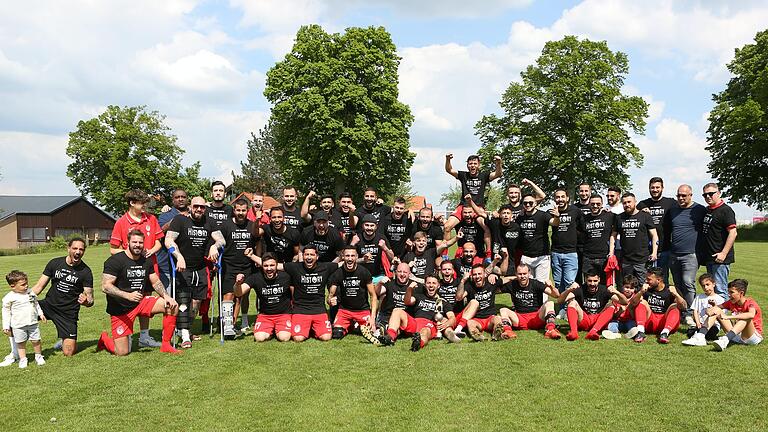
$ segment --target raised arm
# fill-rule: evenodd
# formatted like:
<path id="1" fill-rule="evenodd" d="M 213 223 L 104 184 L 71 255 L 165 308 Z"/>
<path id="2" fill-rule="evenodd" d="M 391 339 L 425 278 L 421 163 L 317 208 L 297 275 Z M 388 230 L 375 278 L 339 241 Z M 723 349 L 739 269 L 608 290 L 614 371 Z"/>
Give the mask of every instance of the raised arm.
<path id="1" fill-rule="evenodd" d="M 530 180 L 526 178 L 524 178 L 521 183 L 524 185 L 530 186 L 534 193 L 534 197 L 538 203 L 542 202 L 546 197 L 546 195 L 540 187 Z"/>
<path id="2" fill-rule="evenodd" d="M 452 165 L 451 161 L 453 157 L 453 153 L 449 153 L 445 155 L 445 171 L 449 174 L 455 178 L 458 178 L 458 173 L 452 166 Z"/>
<path id="3" fill-rule="evenodd" d="M 309 213 L 309 206 L 311 199 L 315 197 L 317 193 L 313 190 L 310 190 L 307 194 L 303 202 L 300 210 L 302 219 L 306 222 L 311 222 L 311 217 Z"/>
<path id="4" fill-rule="evenodd" d="M 628 305 L 630 300 L 626 298 L 623 293 L 616 289 L 614 285 L 611 285 L 607 287 L 608 291 L 612 294 L 611 300 L 617 302 L 622 305 Z"/>
<path id="5" fill-rule="evenodd" d="M 490 172 L 489 180 L 492 181 L 502 176 L 502 161 L 501 157 L 497 155 L 498 156 L 494 156 L 495 171 L 491 173 Z"/>

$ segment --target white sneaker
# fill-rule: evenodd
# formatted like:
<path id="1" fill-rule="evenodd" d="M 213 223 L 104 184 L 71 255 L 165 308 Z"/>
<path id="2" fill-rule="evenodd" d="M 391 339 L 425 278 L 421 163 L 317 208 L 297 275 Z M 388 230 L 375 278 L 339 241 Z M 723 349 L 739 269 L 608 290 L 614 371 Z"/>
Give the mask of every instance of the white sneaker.
<path id="1" fill-rule="evenodd" d="M 53 349 L 57 351 L 58 351 L 62 350 L 63 344 L 63 343 L 62 339 L 58 339 L 56 343 L 54 344 Z"/>
<path id="2" fill-rule="evenodd" d="M 564 308 L 560 310 L 557 316 L 557 319 L 565 321 L 566 319 L 567 321 L 567 313 L 565 309 L 566 308 Z"/>
<path id="3" fill-rule="evenodd" d="M 606 339 L 611 340 L 619 339 L 622 337 L 620 333 L 616 333 L 609 330 L 605 330 L 601 332 L 601 336 Z"/>
<path id="4" fill-rule="evenodd" d="M 689 346 L 706 346 L 706 341 L 705 336 L 701 333 L 696 332 L 691 338 L 682 341 L 683 346 L 684 345 Z"/>
<path id="5" fill-rule="evenodd" d="M 714 341 L 714 344 L 716 351 L 723 351 L 728 347 L 729 341 L 727 337 L 728 336 L 723 336 Z"/>
<path id="6" fill-rule="evenodd" d="M 625 333 L 624 337 L 628 339 L 632 339 L 636 336 L 639 331 L 640 330 L 636 327 L 632 327 L 627 333 Z"/>
<path id="7" fill-rule="evenodd" d="M 156 348 L 161 346 L 161 343 L 157 341 L 150 335 L 145 337 L 140 336 L 138 344 L 140 348 L 143 347 Z"/>
<path id="8" fill-rule="evenodd" d="M 11 365 L 15 363 L 16 359 L 12 353 L 6 356 L 0 364 L 0 367 L 6 367 Z"/>
<path id="9" fill-rule="evenodd" d="M 695 327 L 696 325 L 694 318 L 690 315 L 689 315 L 685 317 L 685 322 L 688 327 Z"/>
<path id="10" fill-rule="evenodd" d="M 38 366 L 41 366 L 45 364 L 46 362 L 42 354 L 36 354 L 35 357 L 35 361 Z"/>
<path id="11" fill-rule="evenodd" d="M 21 369 L 27 368 L 28 363 L 28 359 L 26 357 L 24 358 L 20 358 L 18 367 Z"/>

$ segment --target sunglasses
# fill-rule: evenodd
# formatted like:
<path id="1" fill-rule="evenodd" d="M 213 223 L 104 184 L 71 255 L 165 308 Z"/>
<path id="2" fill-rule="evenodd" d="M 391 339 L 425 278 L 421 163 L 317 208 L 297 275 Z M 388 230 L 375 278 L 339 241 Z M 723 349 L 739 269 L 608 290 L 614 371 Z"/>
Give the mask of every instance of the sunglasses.
<path id="1" fill-rule="evenodd" d="M 207 206 L 203 205 L 192 205 L 192 208 L 204 208 Z"/>
<path id="2" fill-rule="evenodd" d="M 706 192 L 701 195 L 705 198 L 710 198 L 714 196 L 714 195 L 718 193 L 718 191 L 715 191 L 711 192 Z"/>
<path id="3" fill-rule="evenodd" d="M 526 201 L 522 203 L 524 204 L 522 205 L 527 206 L 531 206 L 535 205 L 535 202 Z"/>

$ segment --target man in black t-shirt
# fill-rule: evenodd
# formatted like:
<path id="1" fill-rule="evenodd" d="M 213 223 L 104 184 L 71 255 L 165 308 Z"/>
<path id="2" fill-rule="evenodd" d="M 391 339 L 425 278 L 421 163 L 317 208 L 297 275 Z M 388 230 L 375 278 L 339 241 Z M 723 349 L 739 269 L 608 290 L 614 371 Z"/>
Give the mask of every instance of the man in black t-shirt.
<path id="1" fill-rule="evenodd" d="M 479 216 L 475 211 L 475 208 L 479 209 L 471 199 L 467 199 L 468 204 L 463 207 L 461 220 L 455 227 L 457 235 L 461 233 L 461 237 L 457 239 L 458 247 L 455 252 L 455 257 L 461 256 L 462 250 L 465 243 L 470 242 L 474 244 L 477 250 L 477 255 L 490 261 L 491 253 L 491 234 L 485 222 L 484 218 Z M 451 236 L 446 236 L 443 240 L 448 241 Z"/>
<path id="2" fill-rule="evenodd" d="M 284 223 L 287 227 L 301 231 L 303 227 L 301 213 L 301 209 L 296 204 L 298 197 L 296 188 L 293 186 L 285 186 L 283 189 L 282 206 L 284 213 Z"/>
<path id="3" fill-rule="evenodd" d="M 301 235 L 299 231 L 288 227 L 284 224 L 284 208 L 275 206 L 270 210 L 270 224 L 258 227 L 258 237 L 264 239 L 265 252 L 274 254 L 279 263 L 291 262 L 298 261 L 298 257 L 300 248 L 300 237 Z"/>
<path id="4" fill-rule="evenodd" d="M 627 192 L 622 195 L 622 204 L 624 212 L 616 216 L 609 253 L 613 255 L 615 249 L 616 235 L 620 236 L 622 277 L 631 274 L 635 275 L 640 280 L 644 280 L 646 271 L 646 265 L 657 260 L 658 240 L 657 232 L 651 216 L 647 213 L 639 211 L 636 207 L 636 199 L 633 193 Z M 649 255 L 649 243 L 651 247 Z"/>
<path id="5" fill-rule="evenodd" d="M 549 281 L 551 268 L 550 247 L 548 232 L 551 225 L 555 230 L 560 222 L 560 215 L 556 206 L 547 212 L 536 209 L 538 204 L 535 196 L 526 194 L 523 198 L 524 211 L 518 217 L 516 221 L 521 229 L 520 247 L 522 251 L 520 262 L 528 265 L 531 269 L 533 278 L 541 282 Z"/>
<path id="6" fill-rule="evenodd" d="M 584 274 L 592 270 L 598 273 L 602 284 L 606 283 L 605 269 L 610 250 L 611 237 L 615 221 L 615 215 L 604 208 L 602 197 L 599 195 L 593 195 L 589 200 L 590 214 L 583 216 L 581 231 L 583 230 L 582 261 L 581 267 Z"/>
<path id="7" fill-rule="evenodd" d="M 192 347 L 190 330 L 202 302 L 208 298 L 208 272 L 206 266 L 206 255 L 212 250 L 218 250 L 224 243 L 223 237 L 214 222 L 208 219 L 205 215 L 206 206 L 203 197 L 194 197 L 191 202 L 191 208 L 190 217 L 178 215 L 172 220 L 165 238 L 165 244 L 169 252 L 176 260 L 175 293 L 176 300 L 179 304 L 178 327 L 181 331 L 182 342 L 181 347 L 186 349 Z M 219 232 L 214 244 L 209 247 L 213 232 Z"/>
<path id="8" fill-rule="evenodd" d="M 312 244 L 318 252 L 320 262 L 337 262 L 340 260 L 338 254 L 345 245 L 338 231 L 328 226 L 328 215 L 322 210 L 316 213 L 313 218 L 313 225 L 304 229 L 301 235 L 300 240 L 302 247 Z"/>
<path id="9" fill-rule="evenodd" d="M 637 332 L 633 338 L 634 342 L 643 343 L 646 337 L 646 333 L 658 333 L 658 342 L 664 344 L 669 343 L 669 335 L 679 328 L 681 312 L 687 310 L 687 303 L 672 286 L 667 286 L 663 281 L 663 274 L 662 269 L 655 267 L 648 269 L 644 284 L 629 301 L 629 309 L 637 324 Z"/>
<path id="10" fill-rule="evenodd" d="M 735 213 L 732 208 L 723 202 L 717 183 L 709 183 L 703 187 L 703 196 L 707 206 L 702 225 L 702 229 L 699 238 L 699 264 L 705 265 L 708 273 L 712 274 L 715 278 L 716 284 L 716 292 L 724 298 L 728 298 L 727 291 L 728 277 L 731 264 L 735 261 L 734 246 L 737 233 Z"/>
<path id="11" fill-rule="evenodd" d="M 419 283 L 423 283 L 426 275 L 434 273 L 436 265 L 442 261 L 442 254 L 444 250 L 455 244 L 459 236 L 454 237 L 446 243 L 439 245 L 437 249 L 431 249 L 427 247 L 427 238 L 425 232 L 417 232 L 414 237 L 413 244 L 413 251 L 406 253 L 401 262 L 408 263 L 411 268 L 412 277 Z"/>
<path id="12" fill-rule="evenodd" d="M 583 215 L 579 209 L 569 203 L 569 198 L 566 189 L 559 188 L 555 190 L 554 195 L 555 202 L 559 216 L 559 224 L 552 229 L 551 244 L 551 266 L 555 287 L 560 291 L 565 289 L 575 282 L 578 271 L 578 255 L 577 251 L 578 233 Z"/>
<path id="13" fill-rule="evenodd" d="M 614 303 L 625 305 L 629 304 L 627 298 L 612 285 L 607 287 L 601 284 L 599 275 L 595 270 L 591 270 L 584 275 L 585 283 L 582 287 L 574 283 L 561 293 L 558 302 L 567 305 L 567 318 L 570 330 L 566 337 L 570 342 L 579 338 L 578 330 L 588 331 L 586 338 L 590 340 L 599 340 L 601 331 L 606 327 L 613 317 L 617 309 Z"/>
<path id="14" fill-rule="evenodd" d="M 365 215 L 362 219 L 362 228 L 361 232 L 357 233 L 350 244 L 357 248 L 360 264 L 369 271 L 373 279 L 374 284 L 390 270 L 391 264 L 394 254 L 390 247 L 386 238 L 378 229 L 377 222 L 373 215 Z"/>
<path id="15" fill-rule="evenodd" d="M 333 323 L 332 335 L 333 339 L 342 339 L 352 327 L 354 323 L 361 327 L 367 325 L 369 330 L 375 328 L 375 317 L 378 310 L 378 300 L 370 272 L 365 267 L 358 265 L 358 252 L 354 246 L 346 246 L 342 251 L 343 265 L 332 274 L 329 280 L 329 305 L 334 306 L 338 304 L 339 308 Z"/>
<path id="16" fill-rule="evenodd" d="M 137 316 L 152 316 L 163 313 L 161 352 L 175 354 L 180 352 L 171 346 L 171 339 L 175 331 L 176 317 L 178 306 L 176 302 L 166 291 L 154 269 L 154 262 L 143 256 L 144 244 L 144 233 L 138 230 L 131 230 L 128 234 L 128 249 L 109 257 L 104 265 L 102 280 L 102 291 L 106 294 L 107 304 L 107 312 L 111 317 L 112 338 L 107 332 L 102 332 L 97 345 L 97 350 L 105 349 L 115 355 L 123 356 L 130 353 L 129 337 L 133 332 L 133 323 Z M 144 289 L 147 284 L 151 285 L 159 297 L 144 294 Z"/>
<path id="17" fill-rule="evenodd" d="M 427 248 L 434 249 L 443 242 L 444 233 L 442 227 L 434 217 L 433 219 L 433 210 L 429 207 L 424 207 L 419 211 L 417 219 L 413 225 L 411 230 L 408 235 L 408 240 L 406 240 L 406 248 L 413 248 L 413 240 L 416 233 L 421 232 L 425 233 L 427 241 Z"/>
<path id="18" fill-rule="evenodd" d="M 391 213 L 381 218 L 378 224 L 379 230 L 387 239 L 395 257 L 402 258 L 406 251 L 406 241 L 408 238 L 408 234 L 412 229 L 413 222 L 408 211 L 406 209 L 406 200 L 402 197 L 395 198 Z"/>
<path id="19" fill-rule="evenodd" d="M 38 296 L 46 287 L 50 280 L 51 288 L 44 299 L 39 300 L 40 306 L 47 319 L 53 322 L 56 327 L 59 339 L 57 343 L 65 356 L 72 356 L 76 352 L 77 328 L 80 306 L 90 307 L 94 305 L 93 290 L 93 276 L 90 268 L 82 261 L 86 248 L 86 241 L 79 237 L 71 239 L 68 243 L 67 256 L 53 259 L 46 265 L 42 275 L 32 290 Z"/>
<path id="20" fill-rule="evenodd" d="M 385 216 L 391 212 L 391 208 L 383 203 L 383 200 L 378 198 L 377 191 L 373 188 L 369 187 L 364 190 L 363 201 L 363 205 L 356 209 L 354 213 L 358 220 L 360 220 L 366 215 L 372 215 L 376 220 L 378 222 Z M 358 225 L 358 231 L 361 229 Z"/>
<path id="21" fill-rule="evenodd" d="M 267 253 L 261 259 L 261 271 L 246 276 L 241 273 L 237 274 L 234 286 L 234 293 L 238 296 L 245 296 L 252 289 L 256 292 L 259 312 L 253 330 L 254 339 L 257 343 L 269 340 L 274 334 L 278 341 L 284 342 L 291 340 L 291 303 L 293 290 L 291 284 L 291 278 L 286 272 L 278 270 L 278 263 L 276 258 L 272 253 Z"/>
<path id="22" fill-rule="evenodd" d="M 664 222 L 667 215 L 670 210 L 678 206 L 676 200 L 671 198 L 662 196 L 664 186 L 663 179 L 659 177 L 652 177 L 649 182 L 649 191 L 650 197 L 637 203 L 637 209 L 648 213 L 652 216 L 653 222 L 656 227 L 658 239 L 658 247 L 657 260 L 655 265 L 663 269 L 665 283 L 668 283 L 669 263 L 669 253 L 671 245 L 670 238 L 671 233 L 664 229 Z"/>
<path id="23" fill-rule="evenodd" d="M 405 295 L 405 304 L 412 309 L 412 315 L 402 308 L 398 308 L 394 310 L 390 319 L 387 331 L 378 340 L 383 346 L 394 345 L 399 331 L 412 335 L 411 351 L 415 352 L 426 346 L 430 340 L 437 336 L 437 326 L 436 322 L 442 315 L 442 300 L 437 294 L 439 283 L 436 275 L 427 275 L 424 287 L 417 287 L 415 283 L 408 286 Z"/>
<path id="24" fill-rule="evenodd" d="M 542 282 L 532 278 L 529 265 L 521 263 L 516 268 L 516 278 L 501 278 L 505 283 L 503 290 L 510 293 L 514 310 L 504 307 L 499 310 L 503 326 L 511 326 L 515 329 L 525 330 L 529 329 L 534 330 L 545 329 L 544 337 L 550 339 L 560 339 L 561 335 L 555 325 L 554 301 L 548 299 L 544 301 L 545 296 L 558 297 L 559 293 L 554 287 L 551 281 Z M 514 337 L 513 333 L 507 337 Z"/>
<path id="25" fill-rule="evenodd" d="M 411 280 L 411 270 L 408 264 L 403 262 L 397 265 L 393 280 L 386 277 L 379 280 L 375 285 L 376 295 L 381 299 L 380 306 L 376 319 L 376 328 L 380 331 L 385 331 L 393 310 L 397 308 L 405 308 L 405 296 L 406 290 L 409 284 L 416 284 L 416 282 Z"/>
<path id="26" fill-rule="evenodd" d="M 253 263 L 246 255 L 246 251 L 255 247 L 254 227 L 252 222 L 247 219 L 248 207 L 248 202 L 241 198 L 234 202 L 234 218 L 225 221 L 220 225 L 218 230 L 211 233 L 211 238 L 219 238 L 224 241 L 224 247 L 222 261 L 222 280 L 218 282 L 222 297 L 221 312 L 223 319 L 223 332 L 225 337 L 234 337 L 236 334 L 234 326 L 239 310 L 240 296 L 236 306 L 234 288 L 236 277 L 241 273 L 245 278 L 253 273 Z M 215 261 L 218 257 L 219 252 L 214 244 L 209 250 L 209 256 Z M 247 315 L 247 309 L 245 309 L 245 315 Z"/>
<path id="27" fill-rule="evenodd" d="M 462 284 L 466 294 L 467 302 L 476 302 L 477 308 L 473 314 L 462 312 L 463 318 L 467 320 L 467 325 L 471 338 L 476 341 L 481 341 L 485 339 L 482 333 L 486 331 L 493 333 L 492 340 L 506 339 L 501 333 L 511 331 L 511 327 L 502 325 L 502 318 L 496 314 L 495 298 L 496 294 L 502 287 L 502 281 L 494 275 L 488 277 L 482 263 L 473 266 L 469 274 L 462 279 Z"/>
<path id="28" fill-rule="evenodd" d="M 227 220 L 233 217 L 233 208 L 224 202 L 226 191 L 226 187 L 222 181 L 215 181 L 212 183 L 211 196 L 212 199 L 210 205 L 206 208 L 205 213 L 206 219 L 210 221 L 218 228 Z"/>

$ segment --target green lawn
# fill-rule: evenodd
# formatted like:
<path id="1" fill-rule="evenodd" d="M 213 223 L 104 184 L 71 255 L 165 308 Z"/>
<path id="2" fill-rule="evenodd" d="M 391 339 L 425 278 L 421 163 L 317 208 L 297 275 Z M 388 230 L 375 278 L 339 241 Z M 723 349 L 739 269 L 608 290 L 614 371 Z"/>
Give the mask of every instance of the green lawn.
<path id="1" fill-rule="evenodd" d="M 768 426 L 767 344 L 752 348 L 733 347 L 722 353 L 681 346 L 682 335 L 674 334 L 671 345 L 658 345 L 653 338 L 640 345 L 630 341 L 548 341 L 538 332 L 522 332 L 516 341 L 451 344 L 435 342 L 419 353 L 408 352 L 409 341 L 402 341 L 392 348 L 376 348 L 351 335 L 342 341 L 256 344 L 247 339 L 218 344 L 218 338 L 202 340 L 181 356 L 168 356 L 147 348 L 122 359 L 94 349 L 99 332 L 108 328 L 104 296 L 98 292 L 96 307 L 81 310 L 79 354 L 69 360 L 51 350 L 56 331 L 52 324 L 42 325 L 47 365 L 20 371 L 16 366 L 0 369 L 0 430 L 364 430 L 511 430 L 713 430 L 717 429 L 766 430 Z M 737 243 L 737 261 L 730 275 L 749 279 L 751 293 L 762 305 L 768 305 L 767 278 L 762 272 L 768 247 L 767 243 Z M 0 274 L 16 268 L 29 272 L 33 284 L 48 260 L 58 254 L 0 257 Z M 104 246 L 87 250 L 85 261 L 92 266 L 97 281 L 109 249 Z M 160 318 L 152 320 L 153 335 L 159 339 Z M 5 340 L 0 346 L 0 355 L 8 351 Z"/>

